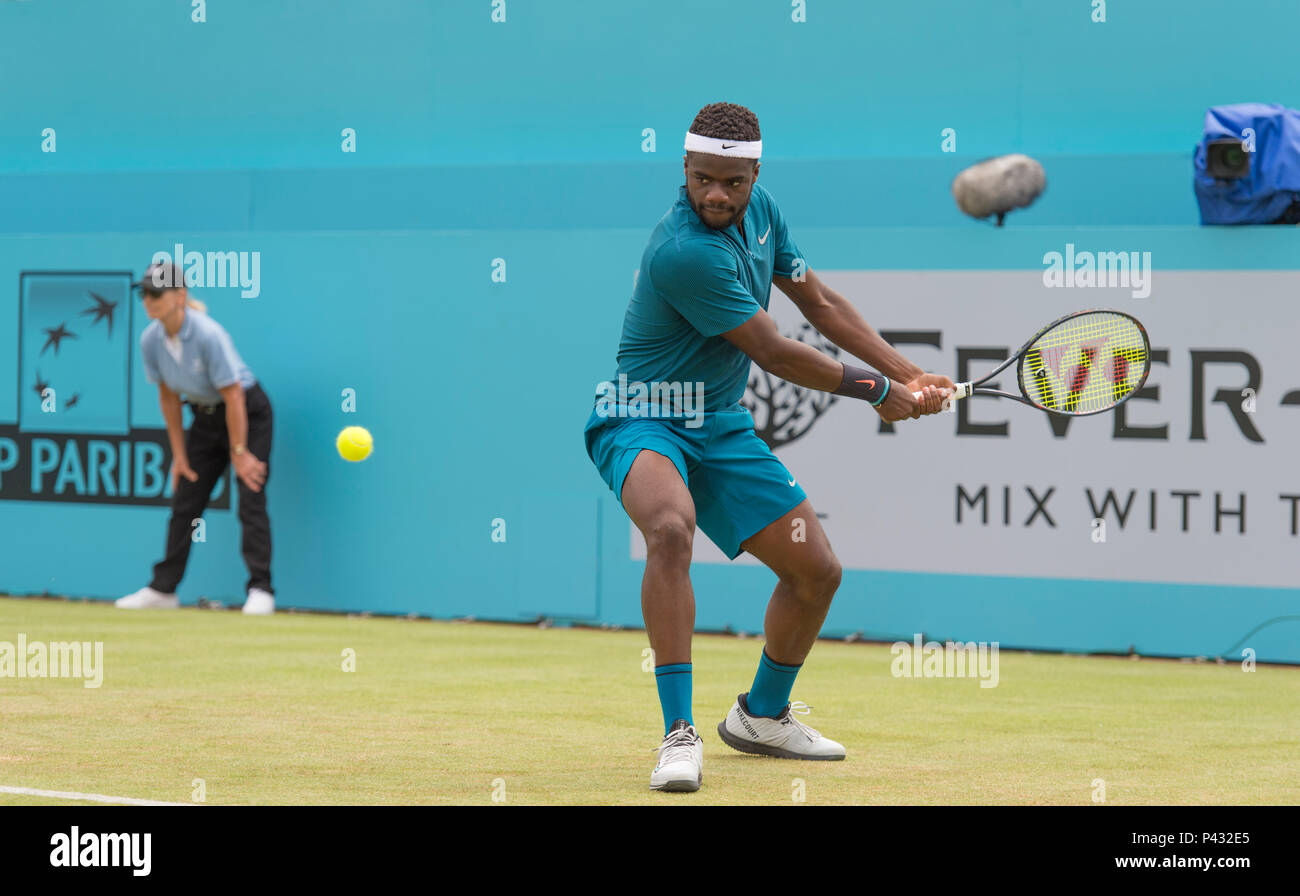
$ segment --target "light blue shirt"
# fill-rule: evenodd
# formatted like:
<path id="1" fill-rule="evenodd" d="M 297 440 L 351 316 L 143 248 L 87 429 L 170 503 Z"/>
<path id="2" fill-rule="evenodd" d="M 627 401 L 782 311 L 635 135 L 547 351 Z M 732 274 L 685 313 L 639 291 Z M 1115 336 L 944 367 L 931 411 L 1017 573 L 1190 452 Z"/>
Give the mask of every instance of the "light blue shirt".
<path id="1" fill-rule="evenodd" d="M 235 349 L 228 333 L 223 327 L 205 313 L 186 306 L 182 325 L 177 335 L 180 347 L 179 361 L 167 344 L 168 337 L 161 321 L 152 321 L 141 334 L 140 348 L 148 383 L 165 385 L 171 390 L 198 404 L 213 405 L 223 400 L 219 390 L 239 382 L 246 390 L 257 382 Z"/>

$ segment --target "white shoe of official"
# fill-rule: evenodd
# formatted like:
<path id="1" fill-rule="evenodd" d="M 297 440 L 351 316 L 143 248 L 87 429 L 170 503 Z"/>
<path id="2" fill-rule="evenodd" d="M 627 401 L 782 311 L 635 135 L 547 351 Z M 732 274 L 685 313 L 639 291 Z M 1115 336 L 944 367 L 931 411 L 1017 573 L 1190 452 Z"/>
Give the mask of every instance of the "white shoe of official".
<path id="1" fill-rule="evenodd" d="M 247 598 L 242 610 L 243 614 L 256 615 L 273 615 L 275 608 L 273 595 L 260 588 L 251 588 L 248 592 Z"/>
<path id="2" fill-rule="evenodd" d="M 791 759 L 816 760 L 843 760 L 846 754 L 844 747 L 794 718 L 794 714 L 808 714 L 812 708 L 801 701 L 791 702 L 776 718 L 751 716 L 746 702 L 747 694 L 741 694 L 724 721 L 718 725 L 719 735 L 726 744 L 742 752 Z"/>
<path id="3" fill-rule="evenodd" d="M 695 728 L 683 719 L 676 720 L 658 749 L 658 760 L 650 778 L 650 789 L 668 792 L 691 792 L 699 790 L 702 783 L 702 770 L 703 762 L 702 741 Z"/>
<path id="4" fill-rule="evenodd" d="M 174 594 L 165 594 L 149 587 L 145 587 L 131 594 L 118 599 L 114 602 L 117 608 L 132 609 L 175 609 L 179 607 L 178 597 Z"/>

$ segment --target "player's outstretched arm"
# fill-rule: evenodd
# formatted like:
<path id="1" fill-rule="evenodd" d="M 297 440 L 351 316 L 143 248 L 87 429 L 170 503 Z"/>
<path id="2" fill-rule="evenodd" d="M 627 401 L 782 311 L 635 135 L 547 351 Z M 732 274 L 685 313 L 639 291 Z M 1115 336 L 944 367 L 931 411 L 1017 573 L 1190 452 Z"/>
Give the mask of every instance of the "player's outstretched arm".
<path id="1" fill-rule="evenodd" d="M 926 373 L 887 343 L 850 302 L 827 285 L 808 269 L 800 280 L 774 276 L 773 283 L 792 300 L 804 316 L 819 332 L 833 343 L 899 382 L 912 383 L 923 377 L 922 383 L 931 383 L 951 390 L 954 385 L 950 378 Z"/>
<path id="2" fill-rule="evenodd" d="M 800 386 L 869 401 L 887 422 L 939 412 L 947 393 L 937 383 L 924 381 L 933 376 L 924 374 L 908 382 L 899 382 L 896 389 L 886 375 L 843 364 L 801 342 L 784 337 L 769 314 L 761 309 L 742 325 L 722 334 L 767 372 Z M 918 402 L 913 392 L 920 392 L 922 396 Z"/>

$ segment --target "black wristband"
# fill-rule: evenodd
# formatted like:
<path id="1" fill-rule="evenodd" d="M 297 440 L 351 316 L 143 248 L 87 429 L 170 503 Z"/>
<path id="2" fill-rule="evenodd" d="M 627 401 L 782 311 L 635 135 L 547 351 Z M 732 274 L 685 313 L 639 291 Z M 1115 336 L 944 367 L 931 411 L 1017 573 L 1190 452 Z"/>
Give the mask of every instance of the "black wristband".
<path id="1" fill-rule="evenodd" d="M 867 401 L 877 407 L 884 401 L 890 389 L 890 379 L 884 375 L 868 369 L 859 368 L 844 364 L 844 372 L 842 382 L 833 394 L 842 395 Z"/>

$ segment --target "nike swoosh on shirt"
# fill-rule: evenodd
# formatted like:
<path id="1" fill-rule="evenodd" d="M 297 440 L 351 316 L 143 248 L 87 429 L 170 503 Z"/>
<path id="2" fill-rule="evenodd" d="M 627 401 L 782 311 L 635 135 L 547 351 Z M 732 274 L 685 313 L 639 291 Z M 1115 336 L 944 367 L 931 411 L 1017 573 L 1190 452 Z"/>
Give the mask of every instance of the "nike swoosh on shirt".
<path id="1" fill-rule="evenodd" d="M 768 229 L 763 236 L 758 239 L 758 244 L 763 245 L 770 234 L 770 225 Z"/>
<path id="2" fill-rule="evenodd" d="M 795 479 L 791 479 L 789 480 L 788 481 L 788 485 L 792 487 L 796 484 L 796 480 Z"/>

